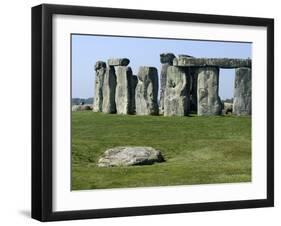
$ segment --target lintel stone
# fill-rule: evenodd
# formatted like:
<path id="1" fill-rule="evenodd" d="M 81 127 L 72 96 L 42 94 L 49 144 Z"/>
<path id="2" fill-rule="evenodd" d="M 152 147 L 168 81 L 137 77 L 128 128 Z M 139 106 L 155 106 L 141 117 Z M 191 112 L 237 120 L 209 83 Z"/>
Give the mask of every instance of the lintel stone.
<path id="1" fill-rule="evenodd" d="M 108 59 L 107 63 L 108 63 L 109 66 L 127 66 L 130 62 L 131 61 L 127 58 L 111 58 L 113 59 Z"/>
<path id="2" fill-rule="evenodd" d="M 178 57 L 180 58 L 176 58 L 172 61 L 174 66 L 183 67 L 201 67 L 210 66 L 222 68 L 235 68 L 246 67 L 251 68 L 251 59 L 230 58 L 201 58 L 183 57 Z"/>

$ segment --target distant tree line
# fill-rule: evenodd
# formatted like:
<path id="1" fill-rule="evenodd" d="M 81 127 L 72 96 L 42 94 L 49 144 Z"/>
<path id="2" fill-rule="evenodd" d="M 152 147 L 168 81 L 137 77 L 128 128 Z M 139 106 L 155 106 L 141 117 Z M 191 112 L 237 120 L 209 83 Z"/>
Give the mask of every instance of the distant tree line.
<path id="1" fill-rule="evenodd" d="M 83 103 L 86 104 L 93 104 L 93 98 L 72 98 L 72 105 L 78 105 Z"/>

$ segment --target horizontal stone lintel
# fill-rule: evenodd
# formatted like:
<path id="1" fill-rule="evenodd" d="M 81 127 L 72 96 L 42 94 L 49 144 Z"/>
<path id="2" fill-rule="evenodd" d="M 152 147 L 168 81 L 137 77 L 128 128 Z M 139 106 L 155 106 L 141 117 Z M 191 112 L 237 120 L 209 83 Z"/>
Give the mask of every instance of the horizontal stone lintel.
<path id="1" fill-rule="evenodd" d="M 130 60 L 126 58 L 111 58 L 113 59 L 108 59 L 107 63 L 108 63 L 109 66 L 127 66 L 130 62 Z"/>
<path id="2" fill-rule="evenodd" d="M 183 67 L 199 67 L 212 66 L 222 68 L 235 68 L 246 67 L 251 68 L 251 59 L 228 58 L 197 58 L 183 57 L 179 57 L 181 58 L 176 58 L 172 61 L 174 66 Z"/>

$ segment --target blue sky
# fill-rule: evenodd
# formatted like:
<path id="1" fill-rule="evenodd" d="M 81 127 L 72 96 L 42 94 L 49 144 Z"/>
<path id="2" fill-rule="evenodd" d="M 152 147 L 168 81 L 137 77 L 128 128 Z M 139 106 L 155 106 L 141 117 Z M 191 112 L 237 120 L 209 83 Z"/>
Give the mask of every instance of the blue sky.
<path id="1" fill-rule="evenodd" d="M 196 57 L 217 57 L 240 58 L 252 58 L 252 52 L 251 43 L 224 42 L 212 41 L 183 40 L 165 39 L 138 38 L 132 37 L 94 36 L 96 35 L 72 35 L 72 97 L 84 98 L 93 97 L 94 91 L 94 81 L 95 77 L 94 68 L 95 61 L 101 60 L 106 62 L 110 58 L 118 58 L 125 57 L 130 59 L 130 63 L 129 65 L 132 69 L 134 74 L 137 74 L 139 66 L 152 66 L 157 68 L 159 75 L 161 70 L 160 53 L 171 52 L 176 55 L 181 54 L 187 54 Z M 234 75 L 234 69 L 220 69 L 220 87 L 219 94 L 222 99 L 233 97 Z"/>

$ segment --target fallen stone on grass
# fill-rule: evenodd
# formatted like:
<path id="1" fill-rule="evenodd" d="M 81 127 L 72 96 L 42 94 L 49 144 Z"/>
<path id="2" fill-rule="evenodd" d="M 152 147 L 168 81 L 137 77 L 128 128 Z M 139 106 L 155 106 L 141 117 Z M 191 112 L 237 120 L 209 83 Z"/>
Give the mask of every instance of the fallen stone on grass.
<path id="1" fill-rule="evenodd" d="M 223 112 L 222 110 L 223 114 L 232 114 L 233 110 L 233 103 L 224 102 L 223 105 Z"/>
<path id="2" fill-rule="evenodd" d="M 103 155 L 99 160 L 98 163 L 98 167 L 109 167 L 122 166 L 143 165 L 148 165 L 152 164 L 156 162 L 163 162 L 164 160 L 163 156 L 162 156 L 161 152 L 151 147 L 133 146 L 126 146 L 124 147 L 117 147 L 110 149 L 106 150 Z"/>
<path id="3" fill-rule="evenodd" d="M 85 105 L 73 105 L 72 107 L 72 111 L 83 111 L 92 110 L 93 108 L 93 106 L 89 104 Z"/>

